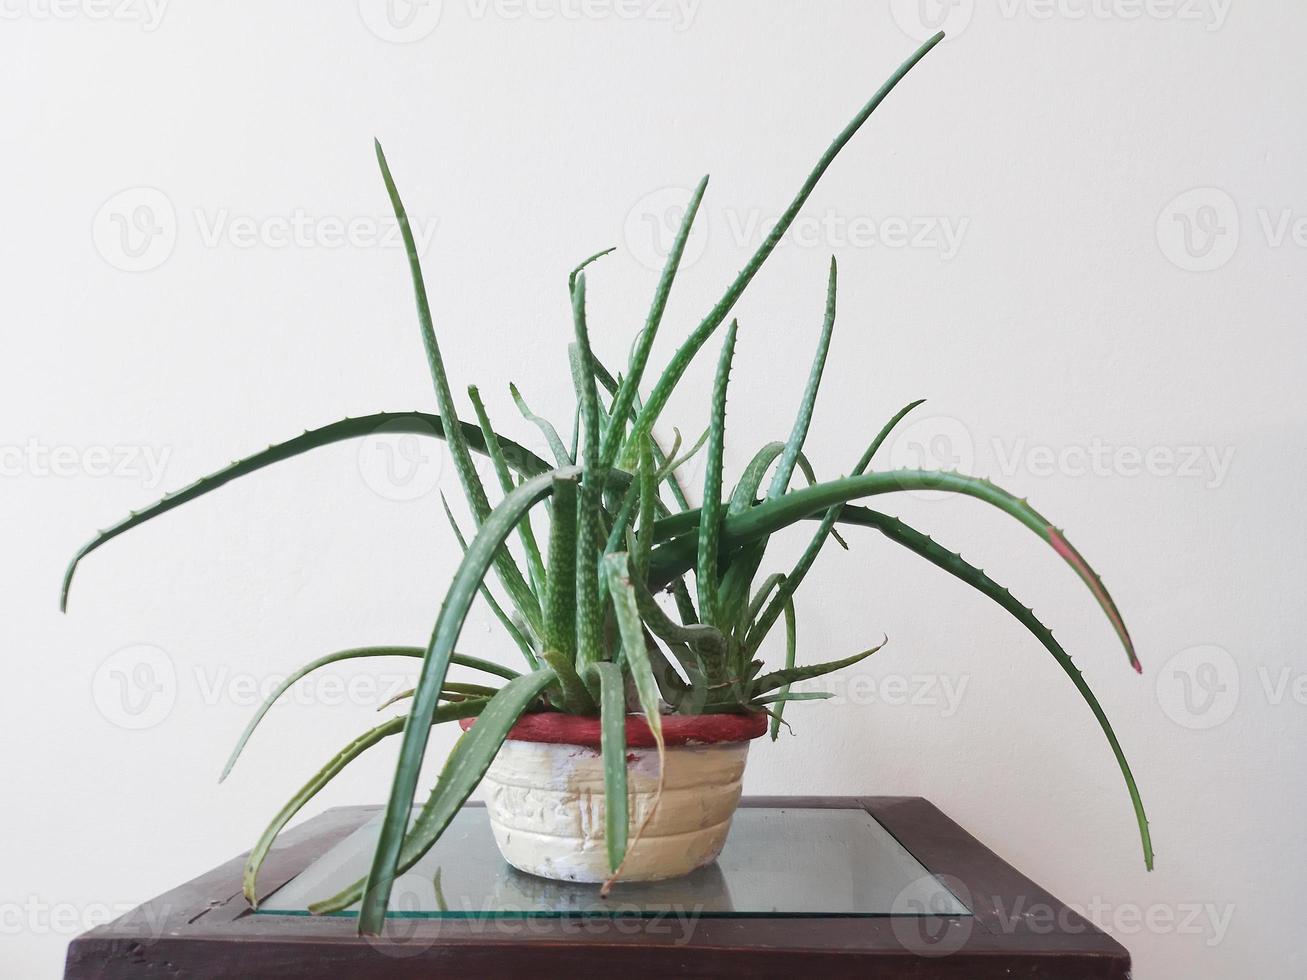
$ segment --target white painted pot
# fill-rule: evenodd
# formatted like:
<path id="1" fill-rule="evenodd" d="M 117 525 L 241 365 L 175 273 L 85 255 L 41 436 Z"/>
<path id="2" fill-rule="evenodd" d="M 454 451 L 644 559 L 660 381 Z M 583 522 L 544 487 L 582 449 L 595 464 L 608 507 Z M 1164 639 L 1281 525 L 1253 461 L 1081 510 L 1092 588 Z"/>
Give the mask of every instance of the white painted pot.
<path id="1" fill-rule="evenodd" d="M 602 883 L 610 877 L 605 838 L 604 782 L 598 720 L 551 713 L 526 716 L 511 732 L 482 781 L 485 804 L 501 854 L 514 868 L 549 879 Z M 680 877 L 714 861 L 724 846 L 739 799 L 749 740 L 765 732 L 765 716 L 664 717 L 666 748 L 662 792 L 655 807 L 659 762 L 646 722 L 638 715 L 627 720 L 628 791 L 631 847 L 622 872 L 623 881 L 646 881 Z M 642 835 L 634 839 L 647 816 Z"/>

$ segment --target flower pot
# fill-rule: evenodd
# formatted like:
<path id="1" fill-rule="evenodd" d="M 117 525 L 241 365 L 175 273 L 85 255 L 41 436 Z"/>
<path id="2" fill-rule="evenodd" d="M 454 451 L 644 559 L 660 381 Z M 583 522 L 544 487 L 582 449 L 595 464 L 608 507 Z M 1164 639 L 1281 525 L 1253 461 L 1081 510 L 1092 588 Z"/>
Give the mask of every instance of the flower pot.
<path id="1" fill-rule="evenodd" d="M 499 850 L 506 861 L 522 871 L 556 880 L 599 883 L 610 877 L 605 840 L 605 807 L 599 719 L 555 713 L 527 714 L 514 726 L 482 781 L 486 807 Z M 723 847 L 739 800 L 749 741 L 766 732 L 766 715 L 663 716 L 662 729 L 666 747 L 662 794 L 638 841 L 634 836 L 653 807 L 658 781 L 658 755 L 644 717 L 629 716 L 626 734 L 630 835 L 633 840 L 622 873 L 623 881 L 652 881 L 683 876 L 715 860 Z M 461 726 L 470 728 L 475 719 L 464 719 Z"/>

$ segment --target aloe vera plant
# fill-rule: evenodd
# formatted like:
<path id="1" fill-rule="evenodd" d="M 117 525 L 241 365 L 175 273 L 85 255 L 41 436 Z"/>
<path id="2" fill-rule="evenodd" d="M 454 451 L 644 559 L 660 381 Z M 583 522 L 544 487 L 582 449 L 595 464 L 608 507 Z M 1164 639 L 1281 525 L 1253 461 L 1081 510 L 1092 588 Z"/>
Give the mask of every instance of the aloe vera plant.
<path id="1" fill-rule="evenodd" d="M 788 701 L 822 699 L 820 692 L 792 692 L 791 685 L 859 662 L 880 645 L 828 663 L 800 662 L 795 597 L 820 551 L 844 529 L 869 527 L 985 594 L 1024 626 L 1068 674 L 1108 739 L 1132 800 L 1147 866 L 1153 866 L 1149 830 L 1134 778 L 1100 703 L 1053 634 L 1005 588 L 930 537 L 895 518 L 857 503 L 882 494 L 928 489 L 971 496 L 1026 525 L 1070 565 L 1108 617 L 1136 670 L 1140 667 L 1120 613 L 1098 577 L 1063 535 L 1025 501 L 984 480 L 957 473 L 874 469 L 876 451 L 917 401 L 894 414 L 842 478 L 819 481 L 803 452 L 837 316 L 838 270 L 832 257 L 812 367 L 788 436 L 761 446 L 732 487 L 727 487 L 723 466 L 730 374 L 736 344 L 747 341 L 749 325 L 727 320 L 739 297 L 778 243 L 835 157 L 900 80 L 943 36 L 938 35 L 918 48 L 840 132 L 752 257 L 654 380 L 645 385 L 652 348 L 708 178 L 695 188 L 626 365 L 615 377 L 591 348 L 586 298 L 589 267 L 611 249 L 587 258 L 568 278 L 573 328 L 568 361 L 576 395 L 570 444 L 510 386 L 519 411 L 540 430 L 547 459 L 497 432 L 475 387 L 468 390 L 474 423 L 459 414 L 439 345 L 418 256 L 400 194 L 379 143 L 377 161 L 406 246 L 423 346 L 434 383 L 437 413 L 383 413 L 333 423 L 257 453 L 168 496 L 100 533 L 74 556 L 62 586 L 64 607 L 77 563 L 110 539 L 245 474 L 323 445 L 368 434 L 382 424 L 445 440 L 476 526 L 466 537 L 445 507 L 463 554 L 425 647 L 368 647 L 324 655 L 294 674 L 272 694 L 242 735 L 222 775 L 228 774 L 269 705 L 300 677 L 334 662 L 385 656 L 410 657 L 420 669 L 413 689 L 392 700 L 404 710 L 346 745 L 287 802 L 253 850 L 246 870 L 245 895 L 256 905 L 258 868 L 282 826 L 347 764 L 388 736 L 402 735 L 399 755 L 370 873 L 336 896 L 324 896 L 314 911 L 335 912 L 360 901 L 359 931 L 380 931 L 394 879 L 430 848 L 478 784 L 513 725 L 524 713 L 546 711 L 599 716 L 603 737 L 607 861 L 615 875 L 640 828 L 631 826 L 626 787 L 625 721 L 631 712 L 643 716 L 661 751 L 663 714 L 768 712 L 775 739 Z M 704 439 L 687 452 L 665 448 L 653 436 L 664 408 L 691 361 L 721 331 Z M 470 607 L 483 597 L 524 655 L 521 672 L 455 650 Z M 431 726 L 474 716 L 477 720 L 456 744 L 415 819 L 411 819 Z M 762 575 L 770 536 L 794 525 L 810 530 L 809 543 L 794 567 Z M 701 507 L 691 507 L 677 471 L 694 451 L 704 452 Z M 761 656 L 763 642 L 781 617 L 785 623 L 785 660 L 769 669 Z M 488 491 L 473 463 L 473 452 L 490 458 L 498 487 Z M 454 667 L 473 673 L 471 681 L 450 679 Z M 537 538 L 533 517 L 549 527 L 547 537 Z M 792 488 L 797 468 L 807 485 Z"/>

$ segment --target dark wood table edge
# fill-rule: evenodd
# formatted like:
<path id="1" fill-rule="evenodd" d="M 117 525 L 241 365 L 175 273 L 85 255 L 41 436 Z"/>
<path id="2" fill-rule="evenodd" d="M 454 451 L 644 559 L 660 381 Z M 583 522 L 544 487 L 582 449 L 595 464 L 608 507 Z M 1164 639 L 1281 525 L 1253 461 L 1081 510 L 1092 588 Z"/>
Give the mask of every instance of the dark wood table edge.
<path id="1" fill-rule="evenodd" d="M 454 973 L 493 976 L 513 961 L 536 976 L 568 976 L 606 966 L 636 975 L 718 976 L 739 971 L 768 977 L 801 969 L 825 976 L 877 975 L 966 980 L 1006 977 L 1055 977 L 1059 980 L 1128 980 L 1130 956 L 1122 946 L 1008 864 L 921 797 L 745 797 L 742 807 L 859 808 L 869 813 L 973 911 L 973 916 L 772 918 L 768 917 L 627 920 L 550 918 L 500 921 L 488 929 L 486 921 L 416 919 L 391 921 L 384 937 L 358 937 L 353 918 L 252 914 L 239 891 L 244 854 L 73 940 L 68 950 L 65 980 L 112 980 L 129 977 L 328 977 L 350 973 L 353 977 L 428 978 L 436 966 Z M 317 855 L 355 830 L 378 806 L 332 808 L 285 833 L 264 864 L 265 895 L 293 877 Z"/>

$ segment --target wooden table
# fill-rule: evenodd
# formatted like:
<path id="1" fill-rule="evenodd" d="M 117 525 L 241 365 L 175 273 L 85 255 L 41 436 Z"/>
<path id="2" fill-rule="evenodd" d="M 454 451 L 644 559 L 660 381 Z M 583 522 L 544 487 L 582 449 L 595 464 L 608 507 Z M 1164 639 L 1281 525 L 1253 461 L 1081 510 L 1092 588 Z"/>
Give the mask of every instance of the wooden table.
<path id="1" fill-rule="evenodd" d="M 537 918 L 522 920 L 390 919 L 385 937 L 358 937 L 354 918 L 252 914 L 241 896 L 242 855 L 115 920 L 84 934 L 70 943 L 65 980 L 261 978 L 399 978 L 528 976 L 577 978 L 607 969 L 622 980 L 646 976 L 834 976 L 961 980 L 1044 978 L 1051 980 L 1129 980 L 1130 958 L 1122 946 L 997 857 L 925 799 L 908 797 L 836 798 L 771 798 L 747 798 L 741 806 L 862 807 L 974 911 L 972 916 L 889 916 L 700 918 L 687 929 L 662 918 Z M 377 807 L 335 808 L 284 834 L 264 864 L 260 879 L 273 886 L 290 880 L 314 858 L 376 814 Z"/>

